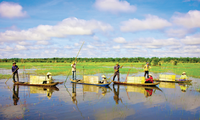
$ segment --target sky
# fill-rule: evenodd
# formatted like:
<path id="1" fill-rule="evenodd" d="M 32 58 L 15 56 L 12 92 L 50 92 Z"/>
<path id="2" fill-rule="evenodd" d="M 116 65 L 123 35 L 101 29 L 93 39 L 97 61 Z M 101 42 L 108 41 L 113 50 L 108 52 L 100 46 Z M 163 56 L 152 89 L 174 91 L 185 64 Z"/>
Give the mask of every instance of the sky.
<path id="1" fill-rule="evenodd" d="M 76 57 L 79 50 L 83 43 L 83 46 L 78 57 L 96 58 L 107 57 L 160 57 L 200 57 L 200 0 L 41 0 L 8 0 L 4 1 L 0 0 L 0 58 L 50 58 L 57 57 L 61 58 Z"/>

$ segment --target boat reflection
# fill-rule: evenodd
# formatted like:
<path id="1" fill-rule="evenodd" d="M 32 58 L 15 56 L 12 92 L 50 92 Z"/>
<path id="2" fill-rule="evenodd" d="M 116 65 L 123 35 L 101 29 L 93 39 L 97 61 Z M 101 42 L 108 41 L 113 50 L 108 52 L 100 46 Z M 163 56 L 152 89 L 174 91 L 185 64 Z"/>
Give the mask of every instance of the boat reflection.
<path id="1" fill-rule="evenodd" d="M 92 85 L 80 85 L 82 86 L 83 98 L 84 99 L 85 94 L 90 93 L 95 93 L 99 94 L 99 92 L 102 96 L 103 97 L 108 93 L 113 90 L 108 86 L 104 87 Z M 71 97 L 72 102 L 77 105 L 78 101 L 77 100 L 77 84 L 75 83 L 71 83 L 72 85 L 72 95 L 70 95 Z"/>
<path id="2" fill-rule="evenodd" d="M 175 89 L 176 88 L 175 83 L 165 82 L 160 82 L 159 87 L 162 88 L 174 88 Z"/>
<path id="3" fill-rule="evenodd" d="M 43 87 L 33 86 L 29 86 L 30 90 L 30 94 L 46 94 L 47 98 L 51 99 L 52 95 L 54 91 L 59 91 L 59 88 L 55 87 L 56 86 L 52 87 Z"/>
<path id="4" fill-rule="evenodd" d="M 19 85 L 16 85 L 16 87 L 15 87 L 15 85 L 13 85 L 13 101 L 14 103 L 12 104 L 17 105 L 18 101 L 19 101 Z M 17 88 L 16 87 L 17 87 Z"/>
<path id="5" fill-rule="evenodd" d="M 128 96 L 128 92 L 132 92 L 144 94 L 144 95 L 146 98 L 152 96 L 153 92 L 154 94 L 156 90 L 158 90 L 162 92 L 162 90 L 156 86 L 126 86 L 126 91 Z"/>

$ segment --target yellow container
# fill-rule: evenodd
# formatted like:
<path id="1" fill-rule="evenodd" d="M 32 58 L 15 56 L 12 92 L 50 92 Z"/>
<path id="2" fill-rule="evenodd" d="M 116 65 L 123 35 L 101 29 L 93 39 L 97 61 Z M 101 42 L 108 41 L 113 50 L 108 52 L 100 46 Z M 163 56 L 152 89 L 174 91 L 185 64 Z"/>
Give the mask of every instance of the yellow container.
<path id="1" fill-rule="evenodd" d="M 175 81 L 176 75 L 168 75 L 160 74 L 159 76 L 159 80 L 162 81 Z"/>
<path id="2" fill-rule="evenodd" d="M 127 83 L 145 83 L 145 77 L 127 77 Z"/>
<path id="3" fill-rule="evenodd" d="M 97 76 L 83 76 L 84 83 L 98 84 L 99 82 L 99 77 Z"/>

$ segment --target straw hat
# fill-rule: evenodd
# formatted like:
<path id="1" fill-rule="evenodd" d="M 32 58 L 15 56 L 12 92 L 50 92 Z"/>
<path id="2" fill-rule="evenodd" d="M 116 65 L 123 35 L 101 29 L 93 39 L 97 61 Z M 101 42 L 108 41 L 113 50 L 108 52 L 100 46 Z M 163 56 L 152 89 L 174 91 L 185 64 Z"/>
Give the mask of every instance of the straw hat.
<path id="1" fill-rule="evenodd" d="M 16 62 L 13 62 L 13 64 L 16 64 Z"/>
<path id="2" fill-rule="evenodd" d="M 107 76 L 103 75 L 100 77 L 104 78 Z"/>
<path id="3" fill-rule="evenodd" d="M 149 76 L 152 76 L 152 74 L 149 74 Z"/>
<path id="4" fill-rule="evenodd" d="M 184 74 L 186 74 L 186 72 L 181 73 Z"/>
<path id="5" fill-rule="evenodd" d="M 119 62 L 115 63 L 118 64 L 119 64 Z"/>
<path id="6" fill-rule="evenodd" d="M 51 75 L 50 71 L 49 73 L 48 71 L 47 75 Z"/>

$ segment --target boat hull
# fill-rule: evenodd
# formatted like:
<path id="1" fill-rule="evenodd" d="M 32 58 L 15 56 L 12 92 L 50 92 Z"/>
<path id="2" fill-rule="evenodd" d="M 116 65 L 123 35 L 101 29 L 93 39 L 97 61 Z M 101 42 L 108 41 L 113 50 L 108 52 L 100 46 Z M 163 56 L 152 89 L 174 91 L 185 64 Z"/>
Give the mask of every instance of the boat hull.
<path id="1" fill-rule="evenodd" d="M 83 84 L 88 85 L 92 85 L 105 87 L 110 85 L 111 82 L 109 82 L 106 84 L 94 84 L 88 83 L 78 82 L 75 80 L 70 79 L 71 81 L 71 83 Z"/>
<path id="2" fill-rule="evenodd" d="M 151 83 L 134 83 L 120 82 L 115 81 L 112 83 L 116 84 L 125 85 L 129 85 L 142 86 L 155 86 L 159 84 L 161 82 Z"/>
<path id="3" fill-rule="evenodd" d="M 31 86 L 44 86 L 48 87 L 55 86 L 59 84 L 62 84 L 62 82 L 57 82 L 46 84 L 31 84 L 28 82 L 15 82 L 14 85 L 18 85 Z"/>
<path id="4" fill-rule="evenodd" d="M 173 81 L 164 81 L 156 79 L 154 79 L 154 81 L 159 82 L 164 82 L 177 83 L 189 83 L 193 80 L 180 81 L 177 80 Z"/>

